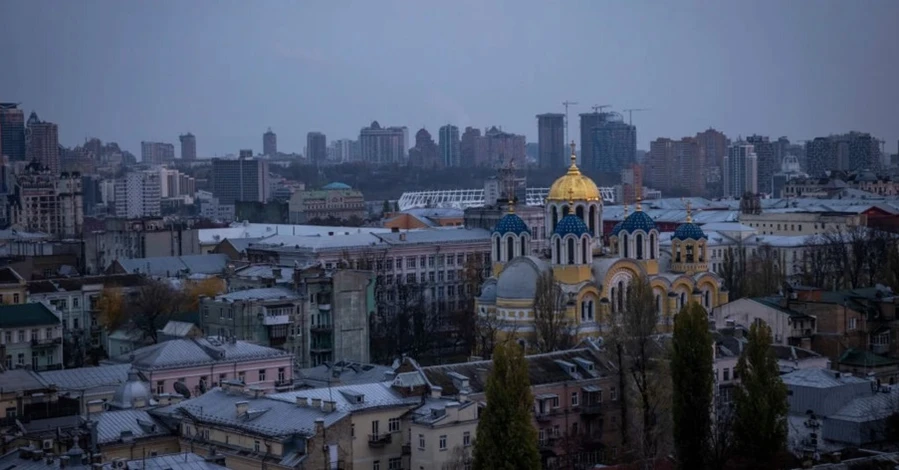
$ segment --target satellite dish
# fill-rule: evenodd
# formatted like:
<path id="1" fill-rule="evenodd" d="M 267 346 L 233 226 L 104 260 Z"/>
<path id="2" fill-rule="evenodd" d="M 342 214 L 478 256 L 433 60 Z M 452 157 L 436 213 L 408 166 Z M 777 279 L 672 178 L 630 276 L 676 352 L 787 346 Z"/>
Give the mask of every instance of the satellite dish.
<path id="1" fill-rule="evenodd" d="M 189 399 L 191 396 L 190 390 L 188 388 L 183 382 L 177 381 L 174 384 L 174 388 L 175 392 L 181 394 L 185 399 Z"/>

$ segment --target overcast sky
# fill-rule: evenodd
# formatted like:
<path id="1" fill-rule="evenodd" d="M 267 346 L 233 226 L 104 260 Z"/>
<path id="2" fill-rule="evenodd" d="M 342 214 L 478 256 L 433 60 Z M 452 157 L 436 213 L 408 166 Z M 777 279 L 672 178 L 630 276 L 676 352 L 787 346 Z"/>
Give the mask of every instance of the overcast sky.
<path id="1" fill-rule="evenodd" d="M 563 111 L 564 100 L 579 101 L 571 115 L 589 110 L 589 105 L 610 104 L 615 108 L 652 108 L 634 115 L 640 149 L 659 136 L 678 138 L 713 126 L 733 137 L 755 133 L 796 140 L 851 130 L 868 131 L 887 141 L 887 151 L 895 151 L 899 134 L 899 0 L 686 1 L 516 0 L 387 1 L 311 0 L 292 1 L 118 0 L 0 0 L 0 101 L 21 101 L 26 111 L 59 124 L 61 143 L 71 147 L 90 135 L 117 142 L 138 155 L 140 140 L 176 141 L 180 132 L 194 132 L 200 156 L 224 155 L 248 147 L 261 152 L 262 133 L 270 126 L 278 135 L 280 151 L 303 151 L 307 131 L 322 131 L 331 139 L 358 136 L 359 129 L 376 119 L 383 125 L 407 125 L 411 135 L 423 125 L 435 136 L 442 123 L 483 127 L 495 124 L 536 141 L 536 113 Z M 578 136 L 577 120 L 572 118 L 570 139 Z"/>

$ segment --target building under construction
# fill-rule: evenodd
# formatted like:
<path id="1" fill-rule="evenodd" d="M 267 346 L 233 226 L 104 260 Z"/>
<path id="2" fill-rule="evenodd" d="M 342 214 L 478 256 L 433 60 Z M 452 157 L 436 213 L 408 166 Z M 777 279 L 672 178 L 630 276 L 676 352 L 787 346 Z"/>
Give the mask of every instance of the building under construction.
<path id="1" fill-rule="evenodd" d="M 599 112 L 581 114 L 581 142 L 582 152 L 581 157 L 582 167 L 590 171 L 620 175 L 621 171 L 636 161 L 636 127 L 623 121 L 622 115 L 616 112 Z"/>

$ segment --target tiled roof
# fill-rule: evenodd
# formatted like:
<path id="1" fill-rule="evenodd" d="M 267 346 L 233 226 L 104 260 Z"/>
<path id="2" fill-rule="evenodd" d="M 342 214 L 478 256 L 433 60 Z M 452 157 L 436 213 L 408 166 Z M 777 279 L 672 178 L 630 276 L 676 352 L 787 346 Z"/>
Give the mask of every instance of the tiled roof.
<path id="1" fill-rule="evenodd" d="M 130 363 L 140 370 L 161 370 L 210 364 L 221 362 L 248 361 L 290 356 L 289 352 L 237 340 L 233 342 L 211 338 L 195 338 L 175 339 L 140 348 L 128 354 L 109 359 L 110 361 L 120 363 Z"/>
<path id="2" fill-rule="evenodd" d="M 12 328 L 54 325 L 60 324 L 60 318 L 55 314 L 42 302 L 33 303 L 4 305 L 0 305 L 0 328 Z"/>
<path id="3" fill-rule="evenodd" d="M 567 235 L 572 234 L 578 237 L 584 234 L 590 233 L 588 227 L 581 218 L 573 214 L 569 214 L 561 219 L 554 229 L 554 234 L 559 235 L 563 237 Z"/>
<path id="4" fill-rule="evenodd" d="M 106 411 L 91 418 L 97 421 L 98 444 L 102 445 L 120 442 L 123 433 L 130 433 L 130 437 L 137 439 L 167 435 L 171 433 L 162 423 L 152 416 L 144 409 L 128 409 L 126 410 Z"/>
<path id="5" fill-rule="evenodd" d="M 128 364 L 112 364 L 93 367 L 86 367 L 51 371 L 37 372 L 42 382 L 48 385 L 54 385 L 61 390 L 87 390 L 102 387 L 115 386 L 124 382 L 132 365 Z"/>
<path id="6" fill-rule="evenodd" d="M 575 379 L 556 360 L 576 365 L 576 372 L 583 380 L 592 376 L 580 365 L 578 360 L 586 361 L 592 363 L 597 376 L 601 377 L 612 373 L 612 366 L 594 351 L 587 348 L 582 348 L 535 355 L 526 356 L 530 380 L 532 386 L 570 381 Z M 453 373 L 468 379 L 471 393 L 479 393 L 484 391 L 487 377 L 492 367 L 492 361 L 477 361 L 457 364 L 423 367 L 422 370 L 430 383 L 442 387 L 443 395 L 456 395 L 459 391 L 453 380 Z"/>
<path id="7" fill-rule="evenodd" d="M 672 237 L 673 239 L 682 240 L 688 240 L 690 239 L 698 241 L 702 239 L 707 239 L 707 236 L 699 226 L 693 223 L 684 223 L 677 227 Z"/>
<path id="8" fill-rule="evenodd" d="M 620 229 L 629 233 L 640 230 L 647 232 L 656 228 L 653 218 L 641 210 L 637 210 L 625 218 Z"/>

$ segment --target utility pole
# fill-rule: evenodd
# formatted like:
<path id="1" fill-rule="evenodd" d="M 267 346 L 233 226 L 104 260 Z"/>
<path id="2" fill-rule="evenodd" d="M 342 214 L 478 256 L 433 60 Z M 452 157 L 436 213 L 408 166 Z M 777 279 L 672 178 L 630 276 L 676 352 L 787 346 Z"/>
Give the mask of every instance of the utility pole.
<path id="1" fill-rule="evenodd" d="M 578 102 L 570 101 L 567 100 L 562 103 L 565 108 L 565 137 L 564 141 L 568 143 L 568 124 L 569 106 L 573 106 L 578 104 Z"/>
<path id="2" fill-rule="evenodd" d="M 636 111 L 637 112 L 647 111 L 650 109 L 648 108 L 634 108 L 632 109 L 625 109 L 622 111 L 628 112 L 629 118 L 629 125 L 632 125 L 632 113 Z"/>

